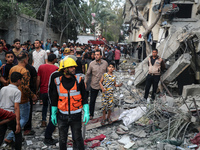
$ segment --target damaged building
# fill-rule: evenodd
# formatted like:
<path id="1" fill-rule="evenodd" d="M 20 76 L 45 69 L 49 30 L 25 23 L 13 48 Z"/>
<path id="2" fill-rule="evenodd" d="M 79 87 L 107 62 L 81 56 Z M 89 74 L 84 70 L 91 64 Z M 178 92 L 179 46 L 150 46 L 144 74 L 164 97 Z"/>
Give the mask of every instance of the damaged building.
<path id="1" fill-rule="evenodd" d="M 162 57 L 165 61 L 167 68 L 166 72 L 162 75 L 161 79 L 162 83 L 168 85 L 173 84 L 177 84 L 179 96 L 182 94 L 182 90 L 184 85 L 196 84 L 200 84 L 200 79 L 199 75 L 200 71 L 200 46 L 199 42 L 200 38 L 200 30 L 199 26 L 200 22 L 200 16 L 199 14 L 200 4 L 199 0 L 165 0 L 161 15 L 161 17 L 152 30 L 148 40 L 152 47 L 158 49 L 158 55 Z M 133 12 L 131 8 L 131 2 L 135 5 L 140 12 L 147 21 L 149 26 L 154 21 L 160 10 L 160 0 L 127 0 L 124 9 L 124 22 L 129 25 L 129 37 L 128 41 L 136 48 L 138 44 L 142 45 L 143 53 L 143 61 L 136 67 L 135 72 L 135 86 L 139 86 L 143 83 L 148 72 L 147 59 L 145 55 L 146 53 L 145 43 L 142 35 L 144 34 L 145 30 L 140 21 L 133 19 Z"/>

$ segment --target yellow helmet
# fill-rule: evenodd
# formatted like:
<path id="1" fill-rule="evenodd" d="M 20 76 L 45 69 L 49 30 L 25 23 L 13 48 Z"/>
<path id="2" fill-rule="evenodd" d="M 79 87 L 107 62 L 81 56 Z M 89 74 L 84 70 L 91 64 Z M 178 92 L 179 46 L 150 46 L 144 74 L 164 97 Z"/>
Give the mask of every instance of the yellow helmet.
<path id="1" fill-rule="evenodd" d="M 74 59 L 70 58 L 65 59 L 61 60 L 60 64 L 59 71 L 62 69 L 70 67 L 74 67 L 72 66 L 77 67 L 78 66 L 76 62 L 75 63 Z"/>

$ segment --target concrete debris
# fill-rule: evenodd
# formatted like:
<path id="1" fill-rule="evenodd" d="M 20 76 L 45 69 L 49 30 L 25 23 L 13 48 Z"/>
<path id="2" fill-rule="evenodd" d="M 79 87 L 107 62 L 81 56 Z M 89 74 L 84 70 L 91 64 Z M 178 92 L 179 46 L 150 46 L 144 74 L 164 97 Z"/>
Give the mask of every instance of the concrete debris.
<path id="1" fill-rule="evenodd" d="M 123 87 L 117 87 L 114 93 L 114 103 L 115 107 L 111 117 L 114 122 L 110 125 L 106 124 L 105 127 L 101 125 L 102 116 L 101 105 L 101 93 L 99 94 L 96 102 L 94 119 L 89 121 L 86 127 L 85 139 L 96 137 L 103 134 L 107 137 L 100 141 L 88 142 L 84 149 L 90 150 L 94 149 L 99 150 L 123 150 L 127 149 L 148 150 L 166 150 L 181 149 L 187 150 L 187 146 L 195 145 L 189 140 L 194 138 L 200 131 L 198 115 L 194 102 L 195 98 L 196 105 L 200 106 L 200 85 L 197 84 L 184 86 L 182 96 L 179 96 L 174 88 L 171 88 L 167 85 L 173 96 L 169 96 L 164 89 L 164 90 L 156 95 L 156 99 L 148 104 L 143 98 L 144 92 L 144 87 L 140 85 L 143 88 L 136 87 L 135 84 L 140 82 L 137 76 L 132 74 L 134 67 L 130 67 L 128 66 L 134 62 L 129 58 L 127 62 L 122 64 L 124 68 L 120 68 L 121 70 L 113 73 L 117 76 L 117 84 L 123 82 Z M 33 108 L 33 130 L 36 132 L 35 135 L 25 136 L 25 142 L 23 142 L 23 149 L 26 150 L 36 149 L 55 150 L 59 150 L 59 143 L 52 146 L 43 144 L 45 128 L 41 128 L 40 126 L 42 118 L 42 105 L 36 104 Z M 57 128 L 53 135 L 54 140 L 59 138 L 58 130 Z M 179 42 L 175 40 L 175 49 L 170 51 L 174 53 L 179 46 Z M 9 149 L 9 145 L 3 144 L 0 149 Z M 180 65 L 177 61 L 174 71 L 179 70 Z M 72 142 L 72 134 L 69 134 L 68 141 Z M 173 56 L 164 51 L 165 57 Z M 94 144 L 98 146 L 94 148 L 90 148 Z M 68 149 L 72 149 L 72 145 L 68 145 Z M 167 77 L 165 81 L 173 79 Z M 137 67 L 144 64 L 142 63 L 136 65 Z M 172 70 L 171 72 L 169 76 L 174 75 Z M 160 49 L 164 47 L 160 44 Z M 172 42 L 170 39 L 168 43 Z M 175 67 L 175 64 L 171 65 Z M 141 75 L 145 75 L 143 72 Z M 200 112 L 200 108 L 197 108 Z"/>
<path id="2" fill-rule="evenodd" d="M 162 82 L 166 82 L 168 83 L 172 81 L 181 73 L 191 64 L 191 60 L 192 56 L 190 54 L 186 53 L 182 55 L 181 56 L 171 67 L 170 65 L 170 67 L 162 76 L 161 78 Z"/>
<path id="3" fill-rule="evenodd" d="M 164 148 L 166 149 L 164 150 L 176 150 L 176 146 L 175 146 L 168 144 L 167 145 L 166 144 Z"/>
<path id="4" fill-rule="evenodd" d="M 114 139 L 115 140 L 119 139 L 119 137 L 117 133 L 113 132 L 112 132 L 110 136 L 110 138 Z"/>
<path id="5" fill-rule="evenodd" d="M 119 127 L 126 131 L 129 131 L 128 127 L 124 126 L 120 124 Z"/>
<path id="6" fill-rule="evenodd" d="M 131 134 L 137 137 L 141 137 L 142 138 L 147 136 L 147 133 L 143 130 L 138 130 L 128 133 Z"/>
<path id="7" fill-rule="evenodd" d="M 123 129 L 119 127 L 118 129 L 117 127 L 116 133 L 121 135 L 129 133 L 128 132 L 123 130 Z"/>
<path id="8" fill-rule="evenodd" d="M 200 94 L 199 90 L 200 92 L 200 85 L 198 84 L 193 84 L 191 85 L 185 85 L 183 88 L 182 96 L 185 100 L 188 96 L 192 96 L 199 95 Z"/>
<path id="9" fill-rule="evenodd" d="M 180 39 L 180 40 L 184 37 L 182 36 L 186 34 L 181 32 L 183 31 L 181 30 L 179 30 L 167 38 L 157 47 L 158 51 L 158 55 L 164 59 L 164 60 L 168 59 L 173 56 L 174 56 L 177 51 L 179 50 L 180 45 L 181 41 L 180 43 L 177 39 L 178 36 Z M 135 69 L 135 78 L 134 85 L 137 86 L 144 82 L 147 74 L 148 74 L 148 57 L 146 57 Z M 190 36 L 189 35 L 188 33 L 186 37 Z M 167 44 L 167 49 L 166 47 Z"/>
<path id="10" fill-rule="evenodd" d="M 119 117 L 119 120 L 123 120 L 124 125 L 127 126 L 141 118 L 146 112 L 146 107 L 139 107 L 129 110 L 124 111 Z"/>
<path id="11" fill-rule="evenodd" d="M 124 148 L 128 149 L 132 147 L 134 144 L 133 140 L 132 142 L 129 136 L 125 135 L 119 140 L 118 141 L 118 142 L 125 145 Z"/>

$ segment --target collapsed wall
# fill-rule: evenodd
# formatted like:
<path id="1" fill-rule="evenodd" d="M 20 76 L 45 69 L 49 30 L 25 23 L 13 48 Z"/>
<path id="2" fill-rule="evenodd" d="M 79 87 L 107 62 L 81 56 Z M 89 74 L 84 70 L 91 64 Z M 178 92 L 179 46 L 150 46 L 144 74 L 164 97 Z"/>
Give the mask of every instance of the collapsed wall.
<path id="1" fill-rule="evenodd" d="M 175 34 L 170 35 L 159 45 L 157 49 L 158 49 L 158 55 L 160 56 L 164 56 L 161 58 L 165 59 L 168 59 L 174 55 L 178 50 L 180 46 L 180 44 L 179 40 L 186 36 L 182 33 L 183 32 L 179 30 L 174 33 Z M 135 83 L 134 81 L 135 86 L 137 86 L 141 84 L 141 83 L 145 81 L 146 76 L 148 73 L 148 57 L 147 57 L 136 67 L 135 72 Z"/>
<path id="2" fill-rule="evenodd" d="M 190 54 L 186 53 L 184 54 L 182 54 L 180 58 L 171 66 L 170 67 L 162 76 L 161 78 L 162 82 L 168 83 L 172 81 L 184 70 L 191 64 L 191 60 L 192 56 Z"/>

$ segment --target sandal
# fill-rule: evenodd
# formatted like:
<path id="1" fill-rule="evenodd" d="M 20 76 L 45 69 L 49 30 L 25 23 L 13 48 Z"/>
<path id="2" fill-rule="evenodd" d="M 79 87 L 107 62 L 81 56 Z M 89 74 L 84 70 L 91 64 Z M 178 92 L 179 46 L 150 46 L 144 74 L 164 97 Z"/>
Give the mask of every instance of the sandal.
<path id="1" fill-rule="evenodd" d="M 102 120 L 101 123 L 102 126 L 105 125 L 106 121 L 106 119 L 104 120 Z"/>
<path id="2" fill-rule="evenodd" d="M 43 105 L 43 101 L 41 99 L 40 101 L 40 105 Z"/>
<path id="3" fill-rule="evenodd" d="M 114 122 L 110 119 L 112 118 L 107 118 L 108 124 L 112 124 Z"/>

